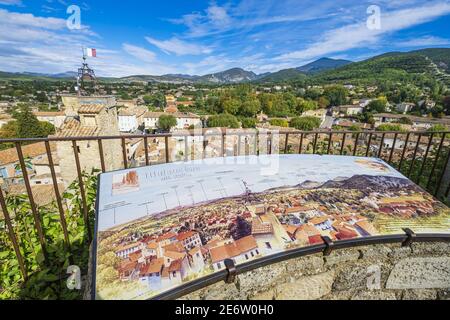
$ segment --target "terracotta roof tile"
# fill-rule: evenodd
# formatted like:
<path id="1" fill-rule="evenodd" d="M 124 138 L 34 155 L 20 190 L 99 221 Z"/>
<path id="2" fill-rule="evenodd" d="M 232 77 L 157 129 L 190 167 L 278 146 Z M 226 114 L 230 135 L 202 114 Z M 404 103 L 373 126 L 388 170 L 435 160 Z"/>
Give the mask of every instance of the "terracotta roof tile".
<path id="1" fill-rule="evenodd" d="M 40 142 L 33 144 L 22 146 L 22 151 L 25 158 L 33 158 L 42 155 L 46 154 L 45 142 Z M 0 165 L 3 165 L 15 163 L 19 161 L 17 153 L 16 148 L 11 148 L 4 150 L 0 151 Z M 56 146 L 55 142 L 50 144 L 52 152 L 56 151 Z"/>
<path id="2" fill-rule="evenodd" d="M 78 110 L 78 113 L 81 114 L 97 114 L 101 112 L 101 111 L 105 109 L 105 106 L 103 105 L 99 105 L 94 104 L 90 105 L 81 105 Z"/>
<path id="3" fill-rule="evenodd" d="M 59 138 L 66 137 L 87 137 L 94 136 L 98 135 L 98 128 L 96 127 L 85 126 L 81 126 L 81 124 L 78 120 L 74 119 L 68 119 L 64 124 L 57 132 L 54 136 Z"/>

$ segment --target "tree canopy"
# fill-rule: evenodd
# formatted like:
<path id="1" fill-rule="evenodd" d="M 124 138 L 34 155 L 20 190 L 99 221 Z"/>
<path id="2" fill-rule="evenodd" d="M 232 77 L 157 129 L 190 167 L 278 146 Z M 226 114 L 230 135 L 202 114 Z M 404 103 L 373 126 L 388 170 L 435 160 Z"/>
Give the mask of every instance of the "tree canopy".
<path id="1" fill-rule="evenodd" d="M 290 123 L 290 126 L 299 130 L 309 131 L 319 127 L 321 123 L 320 119 L 316 117 L 299 117 L 292 119 Z"/>
<path id="2" fill-rule="evenodd" d="M 169 131 L 174 127 L 177 125 L 177 121 L 175 117 L 172 115 L 161 115 L 159 118 L 158 124 L 158 128 L 165 131 Z"/>

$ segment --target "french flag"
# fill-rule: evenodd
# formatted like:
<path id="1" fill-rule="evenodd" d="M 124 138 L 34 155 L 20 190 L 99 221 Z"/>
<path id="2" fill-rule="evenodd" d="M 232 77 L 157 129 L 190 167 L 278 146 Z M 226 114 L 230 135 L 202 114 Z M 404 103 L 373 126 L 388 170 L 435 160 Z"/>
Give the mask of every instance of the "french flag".
<path id="1" fill-rule="evenodd" d="M 92 48 L 84 48 L 84 55 L 87 57 L 97 57 L 97 53 L 96 49 Z"/>

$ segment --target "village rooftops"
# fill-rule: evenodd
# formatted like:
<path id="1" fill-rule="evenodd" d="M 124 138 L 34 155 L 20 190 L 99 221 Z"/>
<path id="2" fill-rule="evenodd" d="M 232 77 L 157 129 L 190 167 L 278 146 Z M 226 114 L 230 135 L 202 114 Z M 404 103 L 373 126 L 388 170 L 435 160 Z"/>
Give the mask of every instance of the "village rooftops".
<path id="1" fill-rule="evenodd" d="M 146 108 L 138 107 L 134 107 L 132 108 L 120 108 L 119 111 L 118 115 L 121 116 L 132 116 L 141 117 L 141 116 L 146 114 L 147 113 L 147 109 Z"/>
<path id="2" fill-rule="evenodd" d="M 177 239 L 178 241 L 182 241 L 192 237 L 198 234 L 197 232 L 193 231 L 186 231 L 188 232 L 183 232 L 179 234 L 178 233 Z"/>
<path id="3" fill-rule="evenodd" d="M 140 271 L 140 274 L 141 276 L 145 275 L 149 275 L 154 273 L 158 273 L 162 272 L 164 265 L 164 260 L 163 258 L 159 258 L 152 261 L 148 264 L 143 266 Z"/>
<path id="4" fill-rule="evenodd" d="M 171 115 L 177 118 L 189 118 L 198 119 L 201 117 L 193 113 L 187 112 L 176 112 L 172 113 L 164 112 L 147 112 L 144 114 L 144 118 L 158 118 L 163 115 Z"/>
<path id="5" fill-rule="evenodd" d="M 52 117 L 61 116 L 65 116 L 65 113 L 62 111 L 50 112 L 52 111 L 45 111 L 43 112 L 33 112 L 33 114 L 37 117 Z"/>
<path id="6" fill-rule="evenodd" d="M 254 218 L 252 222 L 252 235 L 273 234 L 274 231 L 271 223 L 262 223 L 259 218 Z"/>
<path id="7" fill-rule="evenodd" d="M 160 242 L 174 238 L 176 238 L 177 234 L 173 232 L 170 232 L 166 233 L 158 237 L 156 241 L 159 242 Z"/>
<path id="8" fill-rule="evenodd" d="M 51 184 L 46 185 L 42 184 L 43 185 L 35 185 L 31 186 L 34 202 L 39 206 L 44 206 L 49 204 L 56 200 L 55 187 Z M 25 185 L 21 184 L 14 184 L 9 187 L 9 194 L 13 195 L 17 195 L 26 194 L 26 189 Z M 61 196 L 66 187 L 62 184 L 58 184 L 58 190 Z"/>
<path id="9" fill-rule="evenodd" d="M 98 128 L 97 127 L 87 126 L 82 126 L 80 122 L 80 121 L 77 120 L 72 118 L 73 119 L 68 119 L 63 125 L 60 130 L 58 130 L 54 137 L 60 138 L 69 137 L 84 137 L 97 136 L 99 132 Z"/>
<path id="10" fill-rule="evenodd" d="M 22 146 L 22 150 L 24 158 L 33 158 L 42 155 L 46 154 L 46 148 L 44 142 L 40 142 L 33 144 Z M 5 165 L 15 163 L 19 161 L 16 148 L 11 148 L 0 151 L 0 165 Z M 51 151 L 54 152 L 56 151 L 56 143 L 50 143 Z"/>
<path id="11" fill-rule="evenodd" d="M 252 236 L 249 236 L 242 238 L 233 242 L 232 243 L 210 249 L 211 258 L 213 263 L 214 263 L 238 256 L 244 253 L 252 250 L 258 248 L 255 238 Z"/>
<path id="12" fill-rule="evenodd" d="M 449 126 L 450 126 L 450 118 L 448 117 L 444 117 L 440 119 L 438 118 L 433 118 L 414 116 L 410 115 L 398 114 L 382 113 L 378 113 L 380 114 L 374 114 L 373 117 L 376 118 L 385 118 L 398 119 L 407 118 L 414 122 L 427 123 L 443 124 Z"/>
<path id="13" fill-rule="evenodd" d="M 103 109 L 104 111 L 105 107 L 104 105 L 93 104 L 89 104 L 87 105 L 81 105 L 78 110 L 78 113 L 81 114 L 99 114 Z"/>
<path id="14" fill-rule="evenodd" d="M 121 252 L 126 250 L 135 248 L 140 246 L 140 244 L 138 243 L 129 243 L 131 244 L 127 244 L 119 246 L 115 251 L 116 253 Z"/>

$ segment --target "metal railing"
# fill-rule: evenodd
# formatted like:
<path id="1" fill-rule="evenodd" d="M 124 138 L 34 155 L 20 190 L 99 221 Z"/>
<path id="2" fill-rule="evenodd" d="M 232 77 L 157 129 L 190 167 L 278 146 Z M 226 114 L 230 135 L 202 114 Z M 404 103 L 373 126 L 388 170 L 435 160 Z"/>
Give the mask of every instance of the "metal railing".
<path id="1" fill-rule="evenodd" d="M 13 145 L 17 153 L 18 162 L 34 222 L 34 226 L 42 252 L 48 264 L 45 236 L 37 205 L 34 198 L 25 156 L 23 152 L 23 145 L 40 142 L 44 143 L 59 216 L 66 249 L 71 253 L 69 234 L 54 161 L 55 157 L 52 153 L 50 143 L 70 143 L 73 153 L 77 182 L 80 192 L 82 209 L 80 213 L 84 219 L 89 239 L 85 246 L 87 251 L 92 239 L 92 231 L 90 227 L 86 191 L 83 180 L 84 168 L 79 152 L 79 144 L 83 142 L 96 142 L 98 147 L 98 169 L 102 172 L 107 172 L 108 164 L 105 158 L 105 142 L 110 141 L 117 141 L 121 148 L 121 158 L 122 167 L 113 169 L 126 169 L 131 167 L 191 160 L 195 156 L 196 148 L 200 149 L 201 158 L 208 158 L 207 148 L 213 151 L 212 156 L 276 154 L 299 154 L 346 155 L 366 157 L 376 157 L 384 160 L 432 194 L 442 200 L 448 199 L 450 191 L 450 131 L 442 132 L 403 132 L 349 131 L 276 131 L 240 130 L 226 131 L 213 129 L 209 132 L 203 132 L 199 135 L 191 131 L 161 134 L 110 136 L 19 139 L 0 139 L 0 144 Z M 29 277 L 14 229 L 14 219 L 9 212 L 4 194 L 6 188 L 4 184 L 0 189 L 0 204 L 9 239 L 13 247 L 24 281 Z M 237 267 L 238 271 L 254 269 L 255 265 L 261 266 L 291 257 L 322 251 L 323 245 L 299 249 L 272 257 L 267 257 L 249 266 L 243 265 Z M 204 279 L 181 287 L 177 291 L 158 298 L 174 297 L 205 285 L 222 280 L 225 275 L 224 271 Z M 336 248 L 382 241 L 395 242 L 404 241 L 405 235 L 394 237 L 379 237 L 372 239 L 355 239 L 341 242 Z M 134 141 L 143 145 L 144 152 L 141 157 L 127 149 L 127 141 Z M 170 141 L 174 140 L 184 142 L 184 150 L 179 150 L 178 157 L 171 154 Z M 162 151 L 163 156 L 153 160 L 150 153 L 151 148 L 156 146 L 158 152 Z M 425 241 L 449 238 L 442 235 L 424 236 Z M 215 144 L 209 140 L 218 138 L 220 142 Z M 231 147 L 229 141 L 230 136 L 234 137 Z"/>

